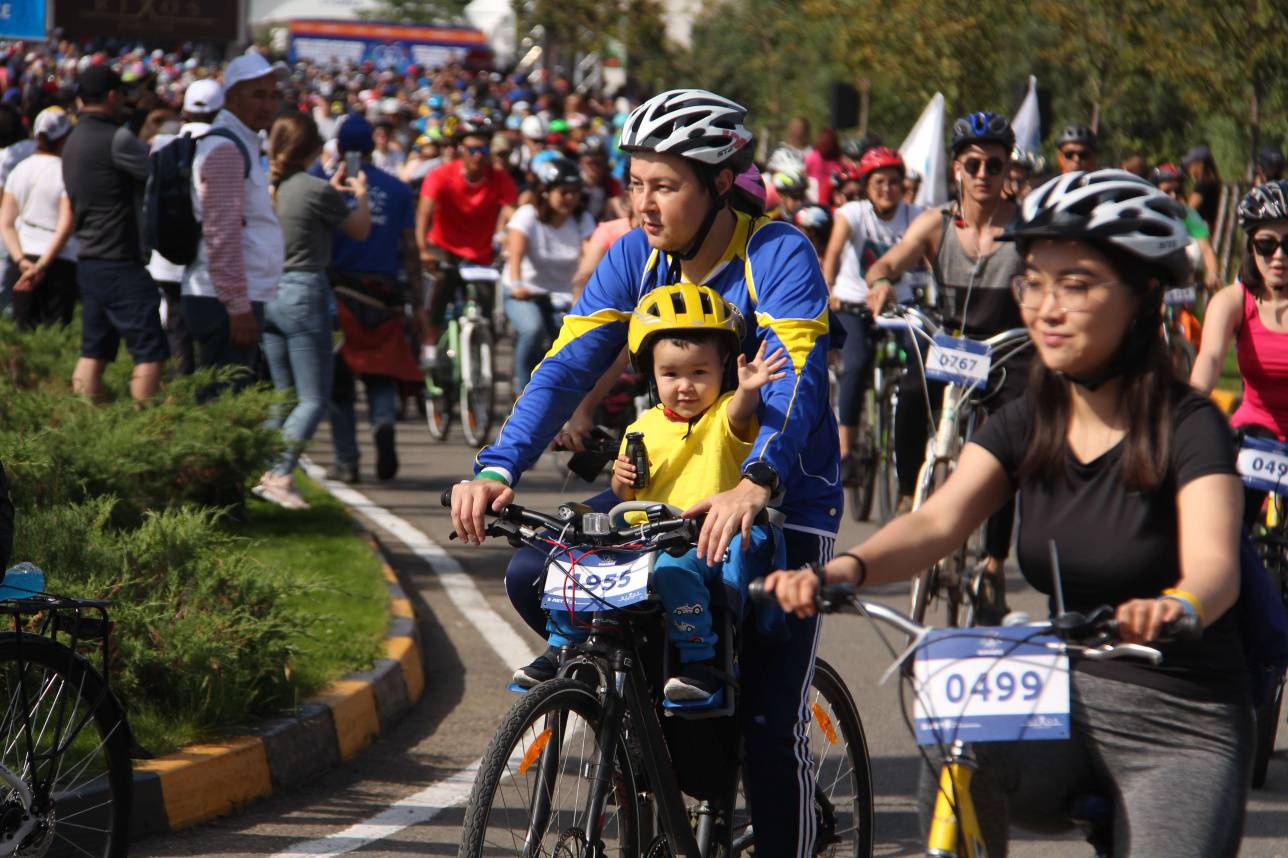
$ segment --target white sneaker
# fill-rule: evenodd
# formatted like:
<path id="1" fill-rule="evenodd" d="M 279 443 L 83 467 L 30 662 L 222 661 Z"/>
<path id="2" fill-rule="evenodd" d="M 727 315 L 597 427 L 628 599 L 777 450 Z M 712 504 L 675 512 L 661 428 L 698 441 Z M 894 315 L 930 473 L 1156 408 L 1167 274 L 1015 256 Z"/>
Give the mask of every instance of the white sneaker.
<path id="1" fill-rule="evenodd" d="M 298 492 L 290 475 L 277 475 L 267 471 L 261 478 L 259 484 L 252 489 L 252 493 L 264 500 L 274 503 L 284 508 L 300 510 L 311 507 Z"/>

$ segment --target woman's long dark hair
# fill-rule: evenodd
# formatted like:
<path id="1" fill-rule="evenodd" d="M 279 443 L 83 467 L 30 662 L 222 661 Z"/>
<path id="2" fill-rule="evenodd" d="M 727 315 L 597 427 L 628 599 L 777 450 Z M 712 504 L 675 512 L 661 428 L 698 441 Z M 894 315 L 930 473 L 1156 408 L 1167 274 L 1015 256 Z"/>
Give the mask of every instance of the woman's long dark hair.
<path id="1" fill-rule="evenodd" d="M 1161 292 L 1169 278 L 1164 273 L 1124 253 L 1100 246 L 1096 249 L 1107 257 L 1122 282 L 1142 299 L 1142 307 L 1127 329 L 1114 359 L 1120 368 L 1117 406 L 1128 422 L 1119 465 L 1121 481 L 1131 491 L 1150 491 L 1158 488 L 1166 477 L 1170 459 L 1173 397 L 1177 382 L 1171 358 L 1161 334 L 1162 311 Z M 1030 374 L 1030 393 L 1034 398 L 1033 421 L 1028 445 L 1019 469 L 1020 480 L 1032 477 L 1048 484 L 1066 478 L 1066 438 L 1071 412 L 1069 387 L 1072 382 L 1035 359 Z M 1027 247 L 1021 247 L 1021 255 L 1027 255 Z"/>

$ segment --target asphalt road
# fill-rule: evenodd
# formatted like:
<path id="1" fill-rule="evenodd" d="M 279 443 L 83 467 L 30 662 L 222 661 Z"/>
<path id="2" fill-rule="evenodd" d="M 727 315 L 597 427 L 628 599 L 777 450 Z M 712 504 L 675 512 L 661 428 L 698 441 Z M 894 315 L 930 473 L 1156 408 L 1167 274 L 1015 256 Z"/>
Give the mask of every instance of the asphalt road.
<path id="1" fill-rule="evenodd" d="M 353 760 L 300 791 L 262 801 L 232 817 L 139 844 L 131 853 L 140 856 L 325 855 L 350 850 L 371 856 L 456 855 L 462 814 L 458 801 L 469 788 L 469 766 L 479 758 L 514 696 L 505 690 L 516 650 L 536 652 L 542 643 L 513 614 L 503 588 L 503 570 L 510 551 L 505 544 L 463 549 L 449 542 L 450 520 L 437 503 L 440 490 L 466 473 L 472 456 L 456 435 L 445 444 L 433 443 L 421 422 L 403 422 L 398 429 L 398 448 L 403 467 L 397 479 L 387 483 L 364 482 L 355 487 L 378 507 L 357 510 L 381 535 L 416 607 L 425 653 L 427 692 L 403 723 Z M 836 616 L 825 621 L 820 654 L 840 668 L 859 706 L 871 753 L 877 799 L 877 855 L 919 855 L 914 797 L 920 758 L 900 715 L 894 686 L 876 684 L 890 660 L 869 622 Z M 1282 730 L 1267 788 L 1252 795 L 1242 856 L 1288 856 L 1288 758 L 1288 730 Z M 550 509 L 560 500 L 591 495 L 584 482 L 567 486 L 548 457 L 524 478 L 521 503 Z M 1091 855 L 1075 835 L 1057 843 L 1017 833 L 1010 854 L 1046 858 Z M 438 573 L 423 558 L 427 548 L 408 530 L 390 533 L 390 513 L 443 547 L 468 575 L 468 581 Z M 1041 616 L 1043 603 L 1011 570 L 1011 605 Z M 837 549 L 859 542 L 872 528 L 846 520 Z M 906 586 L 899 585 L 877 593 L 897 607 L 906 606 Z M 331 460 L 324 433 L 310 454 L 321 465 Z M 375 453 L 364 441 L 364 469 L 370 479 Z M 497 653 L 510 652 L 510 663 Z"/>

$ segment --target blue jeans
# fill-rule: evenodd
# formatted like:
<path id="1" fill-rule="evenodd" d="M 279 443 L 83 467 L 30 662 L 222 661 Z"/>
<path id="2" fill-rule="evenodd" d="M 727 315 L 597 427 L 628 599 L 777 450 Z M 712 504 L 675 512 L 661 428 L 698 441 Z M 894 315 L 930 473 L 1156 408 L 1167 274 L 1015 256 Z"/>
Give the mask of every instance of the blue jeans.
<path id="1" fill-rule="evenodd" d="M 331 317 L 329 309 L 329 283 L 322 272 L 285 272 L 274 298 L 265 305 L 265 323 L 261 340 L 275 388 L 282 390 L 294 388 L 297 402 L 283 421 L 279 410 L 275 412 L 269 423 L 282 429 L 289 445 L 271 469 L 274 474 L 290 474 L 296 466 L 300 452 L 314 434 L 329 405 L 333 374 Z"/>
<path id="2" fill-rule="evenodd" d="M 339 389 L 341 385 L 338 377 L 341 370 L 337 365 L 336 391 L 332 398 L 330 417 L 335 462 L 347 465 L 356 465 L 360 455 L 356 440 L 356 385 L 351 377 L 347 386 L 346 395 L 341 396 Z M 396 421 L 397 397 L 397 381 L 390 376 L 362 375 L 366 390 L 370 424 L 373 432 L 383 425 L 394 425 Z M 343 359 L 336 357 L 337 364 Z M 346 365 L 342 371 L 349 372 Z"/>
<path id="3" fill-rule="evenodd" d="M 755 526 L 747 553 L 742 552 L 742 536 L 738 533 L 729 547 L 729 560 L 712 566 L 698 559 L 694 549 L 677 558 L 662 552 L 655 561 L 652 584 L 666 612 L 668 638 L 677 649 L 682 663 L 709 661 L 715 658 L 716 635 L 712 624 L 709 585 L 721 579 L 738 600 L 734 608 L 740 615 L 750 581 L 766 575 L 775 568 L 775 547 L 778 542 L 765 526 Z M 573 623 L 573 617 L 567 611 L 551 610 L 547 624 L 548 645 L 556 648 L 585 640 L 589 630 Z"/>
<path id="4" fill-rule="evenodd" d="M 841 350 L 841 371 L 838 380 L 838 423 L 843 426 L 858 426 L 863 397 L 871 380 L 874 351 L 868 318 L 859 314 L 841 310 L 834 314 L 845 331 L 846 337 Z"/>
<path id="5" fill-rule="evenodd" d="M 516 397 L 527 384 L 533 370 L 557 335 L 564 314 L 554 309 L 548 296 L 539 296 L 524 300 L 514 299 L 507 294 L 504 299 L 504 309 L 516 336 L 514 348 L 514 375 L 513 390 Z"/>
<path id="6" fill-rule="evenodd" d="M 808 747 L 809 693 L 819 629 L 818 617 L 803 620 L 787 615 L 784 633 L 765 634 L 752 623 L 745 624 L 740 665 L 741 694 L 738 715 L 744 750 L 744 775 L 759 854 L 770 856 L 812 856 L 817 829 L 813 811 L 815 779 Z M 545 636 L 546 617 L 540 606 L 544 554 L 526 547 L 516 551 L 506 571 L 506 592 L 523 619 L 539 634 Z M 808 562 L 826 562 L 832 555 L 836 537 L 791 529 L 783 531 L 787 568 L 799 568 Z M 596 511 L 607 511 L 617 500 L 609 490 L 584 501 Z"/>

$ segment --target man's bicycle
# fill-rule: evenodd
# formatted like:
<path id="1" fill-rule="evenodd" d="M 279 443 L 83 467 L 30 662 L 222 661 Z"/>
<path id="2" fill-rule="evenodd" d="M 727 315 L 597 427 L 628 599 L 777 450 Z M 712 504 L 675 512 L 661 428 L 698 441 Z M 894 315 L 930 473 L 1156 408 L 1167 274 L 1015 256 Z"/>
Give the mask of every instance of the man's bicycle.
<path id="1" fill-rule="evenodd" d="M 739 802 L 739 735 L 733 715 L 737 695 L 734 611 L 722 608 L 716 616 L 724 666 L 731 680 L 714 709 L 686 711 L 664 702 L 661 693 L 669 656 L 660 608 L 647 585 L 656 553 L 688 551 L 701 524 L 662 504 L 627 503 L 605 514 L 568 502 L 551 515 L 509 504 L 488 524 L 488 533 L 549 556 L 545 592 L 558 600 L 587 601 L 595 607 L 585 614 L 592 631 L 585 643 L 565 648 L 558 676 L 525 692 L 501 723 L 482 760 L 466 810 L 459 856 L 559 856 L 563 858 L 736 856 L 754 850 L 754 833 Z M 869 758 L 861 721 L 848 690 L 834 669 L 818 659 L 809 700 L 814 803 L 818 832 L 816 855 L 871 856 L 873 840 L 873 798 Z M 628 526 L 621 516 L 629 510 L 643 510 L 648 521 Z"/>
<path id="2" fill-rule="evenodd" d="M 869 617 L 906 635 L 913 643 L 897 655 L 887 675 L 899 673 L 917 695 L 910 725 L 919 744 L 935 746 L 940 753 L 938 786 L 925 854 L 934 858 L 987 858 L 984 837 L 971 792 L 972 775 L 979 766 L 971 742 L 1046 740 L 1069 735 L 1069 657 L 1096 660 L 1130 659 L 1159 664 L 1163 654 L 1151 647 L 1118 642 L 1113 609 L 1105 606 L 1089 613 L 1062 612 L 1049 622 L 973 629 L 933 629 L 881 603 L 860 599 L 851 585 L 823 586 L 815 602 L 820 614 L 849 613 Z M 1083 795 L 1070 807 L 1069 824 L 1082 830 L 1100 858 L 1106 858 L 1112 846 L 1112 803 L 1108 796 Z M 1202 629 L 1188 616 L 1164 629 L 1164 638 L 1197 640 Z M 749 588 L 752 603 L 777 603 L 757 579 Z M 914 670 L 898 670 L 912 657 Z"/>
<path id="3" fill-rule="evenodd" d="M 0 782 L 4 783 L 0 806 L 0 856 L 90 856 L 116 858 L 127 855 L 132 799 L 132 734 L 123 708 L 108 685 L 111 624 L 106 601 L 68 598 L 44 593 L 44 573 L 26 562 L 6 573 L 0 588 L 0 613 L 12 619 L 12 631 L 0 632 L 0 691 L 6 700 L 0 720 Z"/>
<path id="4" fill-rule="evenodd" d="M 462 430 L 467 444 L 480 446 L 486 443 L 493 420 L 495 401 L 494 360 L 494 340 L 487 310 L 500 273 L 494 268 L 459 262 L 441 262 L 437 274 L 456 284 L 455 292 L 445 314 L 445 326 L 439 343 L 436 362 L 425 373 L 427 422 L 431 436 L 438 441 L 446 440 L 451 421 L 454 401 L 459 412 Z"/>
<path id="5" fill-rule="evenodd" d="M 1169 289 L 1164 295 L 1164 302 L 1162 332 L 1177 375 L 1183 379 L 1189 379 L 1197 354 L 1197 341 L 1201 325 L 1191 311 L 1199 298 L 1196 286 Z"/>
<path id="6" fill-rule="evenodd" d="M 900 326 L 909 332 L 910 339 L 919 337 L 929 345 L 923 358 L 921 349 L 914 349 L 928 401 L 930 380 L 945 383 L 936 426 L 928 441 L 926 454 L 918 474 L 912 509 L 918 509 L 950 476 L 960 453 L 981 419 L 980 398 L 1001 384 L 1008 364 L 1031 345 L 1026 328 L 1006 330 L 982 341 L 949 336 L 940 321 L 914 305 L 892 305 L 881 318 L 882 326 Z M 929 603 L 942 598 L 946 608 L 948 626 L 973 626 L 978 606 L 990 602 L 981 565 L 984 558 L 982 528 L 955 552 L 930 567 L 911 581 L 910 614 L 916 622 L 924 622 Z"/>

